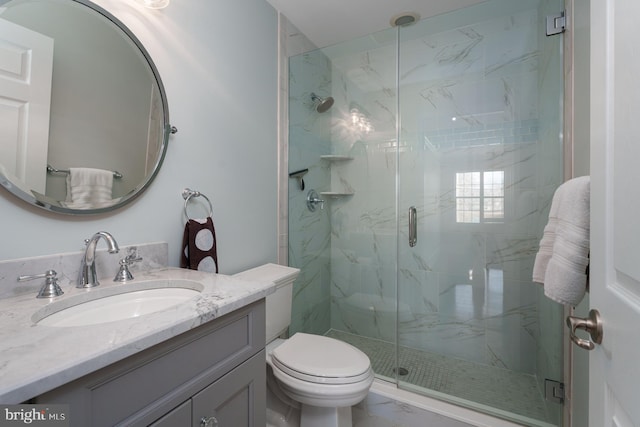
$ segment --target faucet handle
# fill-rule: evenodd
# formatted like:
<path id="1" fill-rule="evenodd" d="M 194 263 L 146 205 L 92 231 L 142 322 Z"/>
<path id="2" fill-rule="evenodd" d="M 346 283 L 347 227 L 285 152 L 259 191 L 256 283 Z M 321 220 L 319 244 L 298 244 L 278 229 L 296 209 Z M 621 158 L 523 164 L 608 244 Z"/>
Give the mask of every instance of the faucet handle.
<path id="1" fill-rule="evenodd" d="M 142 261 L 143 258 L 138 256 L 136 247 L 129 248 L 127 256 L 119 261 L 120 267 L 118 272 L 113 280 L 115 282 L 126 282 L 134 278 L 129 269 L 129 266 L 135 262 Z"/>
<path id="2" fill-rule="evenodd" d="M 35 275 L 29 275 L 19 276 L 17 280 L 20 282 L 25 281 L 32 280 L 40 278 L 45 278 L 45 282 L 38 294 L 36 298 L 51 298 L 59 296 L 64 293 L 58 284 L 57 279 L 57 272 L 53 270 L 49 270 L 44 273 Z"/>
<path id="3" fill-rule="evenodd" d="M 128 248 L 128 253 L 124 259 L 127 263 L 129 265 L 133 264 L 134 262 L 138 262 L 143 260 L 143 258 L 139 256 L 138 255 L 137 251 L 137 247 L 133 246 L 133 247 Z"/>
<path id="4" fill-rule="evenodd" d="M 314 212 L 316 209 L 316 205 L 320 203 L 320 209 L 323 210 L 325 201 L 324 199 L 320 199 L 318 193 L 314 190 L 313 189 L 308 192 L 307 197 L 307 206 L 309 210 L 309 211 Z"/>
<path id="5" fill-rule="evenodd" d="M 129 263 L 126 257 L 118 262 L 120 266 L 118 271 L 116 275 L 112 281 L 117 282 L 123 283 L 133 279 L 134 278 L 128 267 Z"/>

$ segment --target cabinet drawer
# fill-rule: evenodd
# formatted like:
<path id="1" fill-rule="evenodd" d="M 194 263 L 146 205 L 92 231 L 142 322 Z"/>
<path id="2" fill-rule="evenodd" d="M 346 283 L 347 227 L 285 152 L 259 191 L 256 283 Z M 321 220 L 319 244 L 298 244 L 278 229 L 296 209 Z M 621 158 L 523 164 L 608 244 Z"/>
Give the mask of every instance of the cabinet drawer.
<path id="1" fill-rule="evenodd" d="M 36 401 L 44 403 L 70 403 L 72 426 L 82 426 L 147 425 L 166 413 L 168 408 L 174 408 L 205 387 L 264 348 L 264 301 L 260 301 L 171 339 L 41 396 Z"/>

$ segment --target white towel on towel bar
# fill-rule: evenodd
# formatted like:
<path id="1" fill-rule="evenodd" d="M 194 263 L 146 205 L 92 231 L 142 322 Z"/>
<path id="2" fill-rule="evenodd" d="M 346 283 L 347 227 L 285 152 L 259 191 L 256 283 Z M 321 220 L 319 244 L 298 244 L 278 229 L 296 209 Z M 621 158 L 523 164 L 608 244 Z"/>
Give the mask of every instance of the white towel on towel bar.
<path id="1" fill-rule="evenodd" d="M 113 172 L 100 169 L 86 168 L 69 168 L 69 174 L 67 177 L 67 205 L 70 207 L 76 207 L 93 208 L 108 205 L 112 202 Z"/>
<path id="2" fill-rule="evenodd" d="M 586 293 L 589 261 L 590 237 L 590 179 L 587 175 L 567 181 L 557 189 L 553 199 L 547 224 L 534 265 L 533 274 L 533 281 L 544 284 L 544 292 L 547 297 L 559 303 L 575 306 L 580 302 Z"/>

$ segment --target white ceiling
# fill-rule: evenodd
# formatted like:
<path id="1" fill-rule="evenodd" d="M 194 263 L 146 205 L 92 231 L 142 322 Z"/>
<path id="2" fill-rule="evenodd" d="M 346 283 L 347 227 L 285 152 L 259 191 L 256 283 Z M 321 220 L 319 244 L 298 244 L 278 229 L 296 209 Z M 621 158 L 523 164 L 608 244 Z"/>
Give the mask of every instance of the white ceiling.
<path id="1" fill-rule="evenodd" d="M 486 0 L 267 0 L 274 8 L 282 13 L 305 35 L 319 48 L 324 47 L 366 35 L 384 29 L 389 28 L 392 17 L 408 12 L 417 13 L 422 19 L 481 2 Z"/>

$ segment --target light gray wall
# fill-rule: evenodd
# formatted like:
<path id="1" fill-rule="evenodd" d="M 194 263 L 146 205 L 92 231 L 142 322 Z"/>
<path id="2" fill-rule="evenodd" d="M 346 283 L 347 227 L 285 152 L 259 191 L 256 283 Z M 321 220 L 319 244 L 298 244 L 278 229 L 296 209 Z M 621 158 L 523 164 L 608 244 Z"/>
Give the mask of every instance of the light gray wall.
<path id="1" fill-rule="evenodd" d="M 246 267 L 276 260 L 276 205 L 277 159 L 276 155 L 277 97 L 277 18 L 275 10 L 262 0 L 175 0 L 165 9 L 156 11 L 144 8 L 134 1 L 96 0 L 96 3 L 123 21 L 144 44 L 155 62 L 167 90 L 171 121 L 180 131 L 172 136 L 164 165 L 150 188 L 136 201 L 113 214 L 84 217 L 54 215 L 27 205 L 4 190 L 0 191 L 0 260 L 28 257 L 80 250 L 84 247 L 83 240 L 101 229 L 111 232 L 121 245 L 161 241 L 169 242 L 169 264 L 178 266 L 184 221 L 182 189 L 188 187 L 205 193 L 212 201 L 218 241 L 219 262 L 222 273 L 234 273 Z M 191 216 L 202 216 L 203 211 L 196 204 L 190 210 Z"/>

